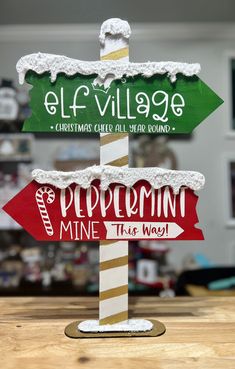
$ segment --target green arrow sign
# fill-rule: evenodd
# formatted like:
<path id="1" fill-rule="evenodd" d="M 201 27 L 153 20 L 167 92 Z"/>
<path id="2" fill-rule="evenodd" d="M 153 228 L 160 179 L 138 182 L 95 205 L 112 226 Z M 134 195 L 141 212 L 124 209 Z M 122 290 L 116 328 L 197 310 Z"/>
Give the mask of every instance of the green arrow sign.
<path id="1" fill-rule="evenodd" d="M 171 83 L 167 76 L 155 75 L 149 79 L 139 76 L 113 81 L 108 89 L 94 83 L 96 75 L 86 76 L 77 74 L 71 78 L 61 73 L 53 84 L 48 73 L 40 75 L 29 70 L 26 77 L 27 82 L 34 87 L 30 90 L 32 115 L 25 121 L 23 130 L 30 132 L 64 132 L 73 133 L 86 132 L 109 132 L 117 133 L 121 132 L 138 133 L 190 133 L 198 125 L 223 102 L 204 82 L 197 77 L 186 77 L 179 74 L 176 83 Z"/>

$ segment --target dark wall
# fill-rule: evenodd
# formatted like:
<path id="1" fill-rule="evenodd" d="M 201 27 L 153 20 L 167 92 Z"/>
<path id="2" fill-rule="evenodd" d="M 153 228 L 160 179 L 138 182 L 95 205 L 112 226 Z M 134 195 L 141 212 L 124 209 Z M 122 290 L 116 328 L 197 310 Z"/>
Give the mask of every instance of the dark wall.
<path id="1" fill-rule="evenodd" d="M 235 0 L 150 0 L 55 0 L 0 0 L 0 24 L 46 24 L 50 23 L 54 24 L 59 23 L 100 23 L 106 19 L 112 17 L 120 17 L 126 19 L 131 22 L 230 22 L 235 21 Z"/>

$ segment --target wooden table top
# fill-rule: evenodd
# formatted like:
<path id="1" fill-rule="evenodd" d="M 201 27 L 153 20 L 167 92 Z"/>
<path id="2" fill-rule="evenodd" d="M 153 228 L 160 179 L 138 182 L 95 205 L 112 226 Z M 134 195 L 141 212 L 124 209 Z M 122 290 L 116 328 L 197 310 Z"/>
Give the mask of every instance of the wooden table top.
<path id="1" fill-rule="evenodd" d="M 217 297 L 161 299 L 153 297 L 130 298 L 130 317 L 149 318 L 158 319 L 166 325 L 167 332 L 159 337 L 92 339 L 69 339 L 64 334 L 64 327 L 76 319 L 98 318 L 98 299 L 92 298 L 53 298 L 0 298 L 0 369 L 73 369 L 77 368 L 112 369 L 120 368 L 131 369 L 182 369 L 186 368 L 215 369 L 235 369 L 235 297 Z"/>

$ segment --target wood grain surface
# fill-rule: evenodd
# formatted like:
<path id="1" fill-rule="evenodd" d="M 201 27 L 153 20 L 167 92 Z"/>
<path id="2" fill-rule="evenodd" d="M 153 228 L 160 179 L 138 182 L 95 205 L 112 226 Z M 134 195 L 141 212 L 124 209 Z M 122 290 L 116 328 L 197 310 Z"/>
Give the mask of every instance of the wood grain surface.
<path id="1" fill-rule="evenodd" d="M 161 299 L 151 297 L 131 298 L 129 307 L 130 317 L 152 318 L 160 320 L 166 325 L 167 331 L 163 336 L 146 338 L 78 339 L 69 339 L 64 334 L 64 327 L 74 320 L 81 319 L 98 318 L 98 298 L 61 298 L 0 298 L 0 369 L 73 369 L 77 368 L 128 369 L 182 369 L 186 368 L 215 369 L 235 369 L 235 297 L 216 297 Z"/>

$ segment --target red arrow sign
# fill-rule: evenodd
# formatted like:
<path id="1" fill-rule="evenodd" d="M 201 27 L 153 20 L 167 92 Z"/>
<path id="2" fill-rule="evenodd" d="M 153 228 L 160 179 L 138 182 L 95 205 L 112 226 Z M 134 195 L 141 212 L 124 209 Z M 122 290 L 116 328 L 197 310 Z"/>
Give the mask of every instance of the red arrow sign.
<path id="1" fill-rule="evenodd" d="M 196 211 L 197 197 L 192 190 L 182 187 L 178 195 L 174 195 L 170 187 L 166 187 L 156 190 L 152 188 L 147 181 L 138 181 L 133 187 L 129 188 L 119 184 L 111 184 L 106 192 L 100 189 L 99 181 L 95 180 L 87 190 L 74 183 L 65 189 L 60 189 L 50 185 L 42 185 L 33 181 L 5 205 L 3 209 L 37 240 L 50 240 L 59 241 L 84 240 L 95 241 L 109 239 L 120 239 L 135 240 L 139 239 L 186 240 L 204 240 L 201 230 L 194 227 L 198 220 Z"/>

